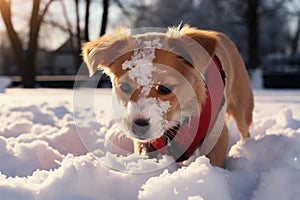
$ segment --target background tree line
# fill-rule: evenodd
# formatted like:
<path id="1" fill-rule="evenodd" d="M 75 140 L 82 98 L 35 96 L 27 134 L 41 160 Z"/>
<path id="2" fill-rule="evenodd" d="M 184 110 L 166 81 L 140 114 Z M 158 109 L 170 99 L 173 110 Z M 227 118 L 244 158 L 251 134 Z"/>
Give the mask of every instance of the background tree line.
<path id="1" fill-rule="evenodd" d="M 80 53 L 82 43 L 89 41 L 89 21 L 91 0 L 73 0 L 73 2 L 70 0 L 31 0 L 31 2 L 27 1 L 27 3 L 31 8 L 28 13 L 29 14 L 28 23 L 26 30 L 17 32 L 13 19 L 14 15 L 18 15 L 20 13 L 12 13 L 12 6 L 13 0 L 0 0 L 0 12 L 6 29 L 6 33 L 13 53 L 14 63 L 17 67 L 22 78 L 22 85 L 27 88 L 33 87 L 35 86 L 36 64 L 36 58 L 38 49 L 40 48 L 39 43 L 43 39 L 41 36 L 41 29 L 47 25 L 51 28 L 55 27 L 68 34 L 71 39 L 74 52 L 74 57 L 77 67 L 79 67 L 81 62 L 79 55 Z M 104 0 L 98 3 L 102 3 L 103 13 L 102 17 L 100 35 L 104 34 L 106 29 L 108 10 L 108 0 Z M 56 4 L 56 8 L 60 7 L 62 19 L 60 20 L 52 20 L 51 18 L 50 7 L 54 4 Z M 85 15 L 84 28 L 81 27 L 80 10 L 80 6 L 85 6 Z M 72 20 L 67 8 L 73 3 L 75 6 L 75 19 Z"/>
<path id="2" fill-rule="evenodd" d="M 181 23 L 188 23 L 199 28 L 219 30 L 226 33 L 234 40 L 241 51 L 249 69 L 256 69 L 267 55 L 276 52 L 283 52 L 293 55 L 297 53 L 300 35 L 300 0 L 247 0 L 243 1 L 237 0 L 183 0 L 179 1 L 169 0 L 158 0 L 154 1 L 144 0 L 137 1 L 129 0 L 27 0 L 26 2 L 18 0 L 0 0 L 0 11 L 6 34 L 1 33 L 0 42 L 0 47 L 12 49 L 12 55 L 7 55 L 7 51 L 0 52 L 2 56 L 11 56 L 13 61 L 4 65 L 7 69 L 12 65 L 17 66 L 19 73 L 22 77 L 22 83 L 24 87 L 34 87 L 35 83 L 37 51 L 42 48 L 50 48 L 52 42 L 56 41 L 59 35 L 65 35 L 65 38 L 71 38 L 76 66 L 79 67 L 81 63 L 80 53 L 81 45 L 92 38 L 91 30 L 98 30 L 98 36 L 104 34 L 107 28 L 113 28 L 118 26 L 135 27 L 165 27 L 177 25 Z M 13 5 L 21 2 L 25 5 L 19 9 L 25 12 L 17 12 Z M 23 29 L 17 28 L 17 18 L 21 19 L 25 25 Z M 97 21 L 97 25 L 91 23 L 92 19 Z M 96 18 L 95 13 L 102 13 Z"/>

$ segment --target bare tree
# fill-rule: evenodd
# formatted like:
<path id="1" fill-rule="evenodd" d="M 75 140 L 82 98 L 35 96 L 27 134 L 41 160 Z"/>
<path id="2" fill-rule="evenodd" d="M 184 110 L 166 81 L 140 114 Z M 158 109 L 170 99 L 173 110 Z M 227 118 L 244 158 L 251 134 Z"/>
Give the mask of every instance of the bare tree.
<path id="1" fill-rule="evenodd" d="M 79 0 L 75 0 L 76 16 L 76 32 L 77 42 L 77 46 L 79 46 L 80 48 L 81 44 L 81 33 L 80 22 L 79 7 Z"/>
<path id="2" fill-rule="evenodd" d="M 248 37 L 248 66 L 250 69 L 254 69 L 258 67 L 258 28 L 259 26 L 258 21 L 259 23 L 258 9 L 260 2 L 260 0 L 247 0 L 248 9 L 247 12 L 247 17 Z"/>
<path id="3" fill-rule="evenodd" d="M 297 21 L 297 26 L 296 31 L 294 35 L 294 36 L 291 41 L 292 41 L 291 44 L 291 54 L 293 55 L 297 53 L 299 44 L 300 34 L 300 13 L 297 18 L 298 18 Z"/>
<path id="4" fill-rule="evenodd" d="M 300 34 L 300 2 L 297 0 L 290 0 L 287 5 L 288 5 L 287 12 L 290 18 L 296 18 L 297 21 L 296 26 L 295 32 L 294 35 L 290 34 L 290 41 L 291 55 L 295 55 L 297 53 L 299 44 Z"/>
<path id="5" fill-rule="evenodd" d="M 43 8 L 41 8 L 41 0 L 32 0 L 32 11 L 29 23 L 28 45 L 23 45 L 21 40 L 16 31 L 12 21 L 11 4 L 12 0 L 0 0 L 0 9 L 1 15 L 5 24 L 7 31 L 15 57 L 16 64 L 19 70 L 22 77 L 22 85 L 26 88 L 30 88 L 35 86 L 35 82 L 36 66 L 35 61 L 37 53 L 38 45 L 38 40 L 40 28 L 43 21 L 43 19 L 47 12 L 52 2 L 56 0 L 48 0 Z"/>
<path id="6" fill-rule="evenodd" d="M 90 8 L 91 0 L 86 0 L 85 18 L 85 22 L 84 35 L 84 39 L 87 43 L 90 39 L 89 38 L 89 22 L 90 12 Z"/>
<path id="7" fill-rule="evenodd" d="M 232 38 L 242 53 L 248 68 L 252 69 L 256 68 L 260 65 L 260 61 L 262 57 L 274 50 L 282 51 L 286 48 L 287 24 L 289 23 L 284 13 L 287 10 L 284 5 L 293 1 L 299 4 L 299 0 L 248 0 L 244 1 L 236 0 L 196 0 L 192 1 L 188 0 L 182 0 L 174 3 L 174 0 L 167 0 L 152 2 L 144 0 L 139 2 L 135 8 L 136 15 L 135 26 L 160 26 L 165 27 L 175 25 L 181 22 L 190 24 L 203 29 L 211 29 L 224 32 Z M 293 35 L 294 41 L 298 40 L 297 33 Z M 300 25 L 299 27 L 299 35 L 300 33 Z M 297 42 L 293 42 L 295 46 Z"/>
<path id="8" fill-rule="evenodd" d="M 104 35 L 106 31 L 107 24 L 108 18 L 108 17 L 109 1 L 110 0 L 102 0 L 103 10 L 102 15 L 102 19 L 100 32 L 100 36 Z"/>

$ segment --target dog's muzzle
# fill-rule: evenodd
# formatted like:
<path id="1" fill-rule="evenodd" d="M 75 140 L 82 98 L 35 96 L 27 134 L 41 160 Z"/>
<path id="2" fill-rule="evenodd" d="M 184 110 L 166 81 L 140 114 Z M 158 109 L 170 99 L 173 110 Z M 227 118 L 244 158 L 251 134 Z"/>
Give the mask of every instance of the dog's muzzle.
<path id="1" fill-rule="evenodd" d="M 150 128 L 149 120 L 143 119 L 136 119 L 138 120 L 134 120 L 132 124 L 131 129 L 132 133 L 138 137 L 136 138 L 142 139 L 146 139 L 146 134 Z"/>

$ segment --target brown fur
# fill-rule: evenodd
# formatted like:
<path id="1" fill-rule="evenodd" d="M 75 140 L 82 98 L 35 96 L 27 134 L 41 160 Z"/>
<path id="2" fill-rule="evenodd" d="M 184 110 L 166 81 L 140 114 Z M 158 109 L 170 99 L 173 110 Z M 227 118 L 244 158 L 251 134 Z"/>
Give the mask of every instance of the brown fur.
<path id="1" fill-rule="evenodd" d="M 248 75 L 241 57 L 236 47 L 230 39 L 222 33 L 211 31 L 206 31 L 187 26 L 181 27 L 176 27 L 170 28 L 166 34 L 160 33 L 150 33 L 136 36 L 140 38 L 152 38 L 159 37 L 163 43 L 162 50 L 156 48 L 154 63 L 171 67 L 181 75 L 187 79 L 181 81 L 180 77 L 176 78 L 178 85 L 186 85 L 186 80 L 196 93 L 199 104 L 204 103 L 206 99 L 205 88 L 202 78 L 197 71 L 205 72 L 212 55 L 216 55 L 219 59 L 225 72 L 226 76 L 225 94 L 227 107 L 226 110 L 227 115 L 234 118 L 240 133 L 241 138 L 244 139 L 249 136 L 249 128 L 252 122 L 253 100 L 253 96 Z M 121 68 L 123 62 L 130 59 L 133 53 L 132 49 L 136 47 L 132 37 L 125 30 L 120 30 L 115 34 L 103 36 L 96 41 L 88 43 L 83 47 L 83 56 L 91 75 L 100 67 L 112 78 L 115 90 L 118 94 L 118 100 L 125 105 L 129 100 L 138 101 L 140 91 L 136 90 L 130 98 L 119 92 L 118 87 L 120 80 L 127 79 L 123 75 L 127 72 Z M 222 133 L 217 143 L 208 155 L 213 165 L 224 167 L 224 162 L 228 146 L 228 127 L 224 126 Z M 180 101 L 184 101 L 184 96 L 180 94 L 176 94 L 180 99 L 171 94 L 167 96 L 160 96 L 155 89 L 151 89 L 149 97 L 157 97 L 161 99 L 170 101 L 171 109 L 167 114 L 166 118 L 169 119 L 180 109 Z M 141 153 L 141 143 L 135 141 L 135 153 Z M 192 63 L 187 63 L 183 60 L 179 58 L 176 54 L 185 55 L 185 58 L 189 58 Z M 153 75 L 153 79 L 163 80 L 165 75 Z M 177 76 L 173 71 L 166 68 L 168 74 L 174 74 L 171 76 Z M 202 50 L 195 46 L 200 44 L 203 48 Z M 127 81 L 134 86 L 134 82 L 127 80 Z M 192 38 L 194 40 L 189 40 L 184 37 Z"/>

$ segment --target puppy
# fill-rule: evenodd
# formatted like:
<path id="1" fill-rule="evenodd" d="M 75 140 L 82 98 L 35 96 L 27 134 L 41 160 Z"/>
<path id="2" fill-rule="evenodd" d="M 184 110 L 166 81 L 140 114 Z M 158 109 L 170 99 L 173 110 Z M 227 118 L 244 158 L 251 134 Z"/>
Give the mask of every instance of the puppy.
<path id="1" fill-rule="evenodd" d="M 178 163 L 186 165 L 200 155 L 206 155 L 214 166 L 224 167 L 224 163 L 227 152 L 229 138 L 227 124 L 229 115 L 234 118 L 240 132 L 241 140 L 249 136 L 249 128 L 252 122 L 253 96 L 249 78 L 242 59 L 236 47 L 230 39 L 222 33 L 211 31 L 200 30 L 187 25 L 175 27 L 170 27 L 165 33 L 157 32 L 144 33 L 133 35 L 129 31 L 124 29 L 116 31 L 114 34 L 102 36 L 98 40 L 84 44 L 82 55 L 92 76 L 98 69 L 103 70 L 111 79 L 115 96 L 126 112 L 121 122 L 127 137 L 133 140 L 135 153 L 141 153 L 143 148 L 150 155 L 155 156 L 159 153 L 172 155 Z"/>

